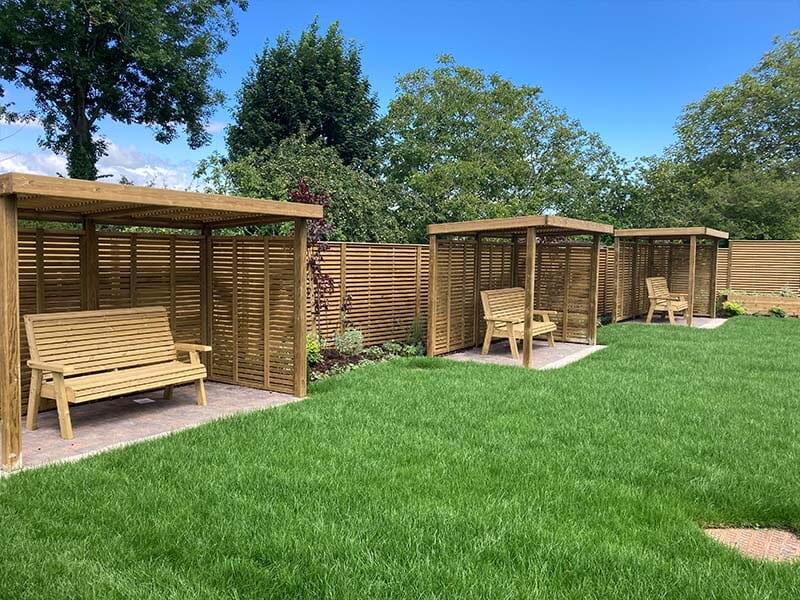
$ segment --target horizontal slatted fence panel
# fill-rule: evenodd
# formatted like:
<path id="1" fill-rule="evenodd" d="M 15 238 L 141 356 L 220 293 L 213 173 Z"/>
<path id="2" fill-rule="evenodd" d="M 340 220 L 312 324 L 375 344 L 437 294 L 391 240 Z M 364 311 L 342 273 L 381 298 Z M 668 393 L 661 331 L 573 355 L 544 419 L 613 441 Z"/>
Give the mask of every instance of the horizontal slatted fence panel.
<path id="1" fill-rule="evenodd" d="M 346 321 L 363 333 L 365 345 L 375 345 L 391 341 L 402 341 L 406 338 L 416 319 L 424 329 L 427 310 L 428 247 L 416 245 L 330 242 L 322 254 L 321 269 L 333 280 L 333 292 L 327 297 L 327 308 L 323 310 L 316 322 L 312 310 L 313 298 L 309 298 L 308 317 L 309 329 L 316 330 L 330 346 L 335 332 L 342 329 L 341 308 L 346 296 L 350 298 L 350 306 Z"/>
<path id="2" fill-rule="evenodd" d="M 84 306 L 85 299 L 81 281 L 81 253 L 82 231 L 20 230 L 18 237 L 19 241 L 19 275 L 20 315 L 21 319 L 27 314 L 55 313 L 81 310 Z M 30 356 L 24 324 L 20 321 L 22 395 L 23 415 L 26 409 L 30 382 L 30 369 L 26 366 Z M 42 409 L 54 408 L 54 402 L 47 400 L 42 400 Z"/>
<path id="3" fill-rule="evenodd" d="M 443 240 L 438 242 L 437 253 L 437 270 L 439 277 L 437 284 L 436 313 L 433 317 L 435 325 L 435 341 L 434 348 L 436 355 L 471 346 L 475 344 L 475 287 L 476 283 L 475 272 L 476 246 L 474 240 L 462 241 Z"/>
<path id="4" fill-rule="evenodd" d="M 745 241 L 735 240 L 730 243 L 729 257 L 730 263 L 730 280 L 725 287 L 738 291 L 745 291 L 755 293 L 774 294 L 785 288 L 795 293 L 800 293 L 800 240 L 782 241 L 769 240 L 759 241 Z"/>

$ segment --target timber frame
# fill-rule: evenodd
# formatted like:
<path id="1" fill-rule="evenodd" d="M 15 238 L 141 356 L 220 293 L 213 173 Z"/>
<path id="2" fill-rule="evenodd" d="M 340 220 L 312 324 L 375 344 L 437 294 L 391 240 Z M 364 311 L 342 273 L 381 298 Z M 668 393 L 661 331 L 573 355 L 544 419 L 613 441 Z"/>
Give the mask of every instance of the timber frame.
<path id="1" fill-rule="evenodd" d="M 15 173 L 0 174 L 0 429 L 1 439 L 0 468 L 11 471 L 22 466 L 22 441 L 21 434 L 22 400 L 19 285 L 18 220 L 82 224 L 80 275 L 85 288 L 81 302 L 82 309 L 98 310 L 98 270 L 97 225 L 136 226 L 179 229 L 195 229 L 202 238 L 199 247 L 200 272 L 198 284 L 202 290 L 200 340 L 201 344 L 211 344 L 215 298 L 211 292 L 212 264 L 212 233 L 214 229 L 292 221 L 294 225 L 294 241 L 286 247 L 284 263 L 292 265 L 288 271 L 283 267 L 293 307 L 286 330 L 292 334 L 290 360 L 292 393 L 300 398 L 306 394 L 306 249 L 307 219 L 323 218 L 323 207 L 292 202 L 188 192 Z"/>
<path id="2" fill-rule="evenodd" d="M 687 325 L 692 326 L 694 316 L 716 317 L 717 275 L 718 252 L 720 241 L 728 239 L 729 233 L 698 225 L 697 227 L 681 227 L 619 230 L 615 231 L 615 283 L 614 322 L 640 317 L 648 312 L 649 302 L 646 284 L 647 277 L 664 277 L 671 292 L 685 294 L 689 305 L 685 312 Z"/>
<path id="3" fill-rule="evenodd" d="M 482 339 L 481 290 L 524 287 L 523 355 L 521 364 L 530 368 L 533 363 L 532 333 L 535 310 L 555 310 L 556 339 L 596 344 L 600 241 L 602 235 L 613 234 L 614 226 L 553 215 L 531 215 L 518 217 L 435 224 L 428 225 L 430 261 L 427 355 L 432 356 L 479 345 Z M 568 240 L 570 238 L 588 238 L 589 242 Z"/>

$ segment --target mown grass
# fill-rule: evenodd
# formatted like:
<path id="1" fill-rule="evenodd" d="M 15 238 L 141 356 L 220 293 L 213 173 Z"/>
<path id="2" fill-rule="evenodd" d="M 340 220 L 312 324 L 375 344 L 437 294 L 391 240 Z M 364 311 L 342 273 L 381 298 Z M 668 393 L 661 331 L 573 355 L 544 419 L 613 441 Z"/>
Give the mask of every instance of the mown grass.
<path id="1" fill-rule="evenodd" d="M 0 482 L 0 598 L 794 598 L 800 596 L 800 566 L 750 561 L 704 537 L 700 524 L 769 525 L 800 529 L 800 398 L 800 320 L 737 317 L 716 331 L 620 324 L 601 329 L 600 341 L 610 347 L 568 368 L 546 372 L 427 359 L 398 359 L 318 383 L 304 403 L 237 417 L 72 464 L 23 473 Z"/>

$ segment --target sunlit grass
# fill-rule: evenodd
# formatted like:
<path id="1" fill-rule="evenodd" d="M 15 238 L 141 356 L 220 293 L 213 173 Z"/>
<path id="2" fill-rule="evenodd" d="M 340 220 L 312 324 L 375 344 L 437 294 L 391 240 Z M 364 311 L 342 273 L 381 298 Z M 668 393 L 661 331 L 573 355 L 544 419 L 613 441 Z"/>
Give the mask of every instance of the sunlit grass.
<path id="1" fill-rule="evenodd" d="M 800 320 L 737 317 L 716 331 L 632 324 L 602 328 L 599 341 L 610 347 L 562 370 L 543 371 L 425 359 L 397 359 L 315 384 L 306 402 L 226 420 L 75 463 L 24 473 L 0 482 L 0 598 L 743 598 L 800 598 L 800 566 L 748 561 L 705 537 L 697 525 L 730 523 L 800 528 L 800 398 Z"/>

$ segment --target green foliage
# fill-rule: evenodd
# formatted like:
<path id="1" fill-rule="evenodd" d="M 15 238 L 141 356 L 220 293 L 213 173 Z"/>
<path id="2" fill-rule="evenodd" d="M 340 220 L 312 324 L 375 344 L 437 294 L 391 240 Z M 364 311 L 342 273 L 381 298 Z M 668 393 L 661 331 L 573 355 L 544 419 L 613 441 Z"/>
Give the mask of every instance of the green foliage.
<path id="1" fill-rule="evenodd" d="M 415 317 L 412 322 L 407 333 L 405 341 L 407 345 L 421 346 L 425 346 L 427 335 L 427 324 L 425 319 L 421 317 Z"/>
<path id="2" fill-rule="evenodd" d="M 786 310 L 781 307 L 777 306 L 772 306 L 768 311 L 768 315 L 779 318 L 786 318 L 787 314 Z"/>
<path id="3" fill-rule="evenodd" d="M 436 69 L 419 69 L 398 78 L 399 95 L 390 102 L 387 116 L 383 119 L 386 179 L 402 186 L 413 194 L 402 199 L 397 216 L 405 230 L 410 231 L 412 241 L 424 241 L 427 223 L 501 217 L 552 211 L 572 216 L 606 219 L 624 210 L 627 172 L 616 155 L 595 135 L 587 133 L 577 122 L 539 98 L 540 88 L 515 84 L 497 75 L 488 75 L 479 70 L 457 65 L 450 56 L 442 56 Z"/>
<path id="4" fill-rule="evenodd" d="M 209 84 L 209 80 L 219 72 L 214 59 L 227 47 L 227 35 L 236 31 L 232 15 L 234 6 L 246 7 L 246 0 L 142 0 L 122 3 L 111 0 L 89 0 L 82 2 L 67 0 L 8 0 L 0 4 L 0 78 L 32 91 L 35 99 L 34 111 L 44 126 L 43 147 L 67 155 L 69 176 L 86 179 L 97 178 L 96 162 L 106 152 L 106 144 L 99 136 L 99 122 L 105 118 L 127 123 L 142 123 L 154 129 L 156 141 L 168 143 L 176 137 L 179 125 L 184 127 L 190 147 L 197 148 L 208 141 L 207 124 L 213 108 L 222 102 L 223 95 Z"/>
<path id="5" fill-rule="evenodd" d="M 747 313 L 746 308 L 741 304 L 734 301 L 727 300 L 722 303 L 722 309 L 727 316 L 734 316 L 743 315 Z"/>
<path id="6" fill-rule="evenodd" d="M 349 328 L 341 332 L 334 333 L 334 344 L 337 351 L 344 356 L 356 356 L 362 353 L 363 349 L 363 335 L 360 330 L 353 328 Z"/>
<path id="7" fill-rule="evenodd" d="M 313 193 L 328 195 L 331 199 L 330 209 L 326 209 L 326 220 L 332 227 L 331 239 L 377 242 L 403 240 L 404 236 L 397 225 L 392 208 L 397 204 L 399 192 L 396 186 L 382 182 L 377 178 L 344 164 L 334 149 L 325 146 L 319 141 L 308 141 L 303 135 L 296 135 L 282 140 L 265 150 L 248 154 L 237 160 L 228 161 L 216 154 L 199 164 L 196 175 L 205 181 L 207 191 L 281 200 L 288 198 L 289 192 L 295 189 L 299 180 L 305 180 Z M 249 233 L 261 233 L 269 230 L 264 228 L 248 228 Z"/>
<path id="8" fill-rule="evenodd" d="M 733 237 L 751 239 L 794 239 L 800 237 L 800 117 L 800 30 L 783 39 L 777 39 L 774 46 L 751 71 L 741 76 L 733 83 L 711 91 L 701 100 L 686 107 L 676 127 L 678 140 L 662 157 L 645 159 L 641 165 L 642 186 L 637 196 L 636 209 L 639 226 L 660 226 L 701 224 L 729 231 Z"/>
<path id="9" fill-rule="evenodd" d="M 308 334 L 306 337 L 306 345 L 307 361 L 309 365 L 315 365 L 321 362 L 323 358 L 322 355 L 322 342 L 316 334 Z"/>
<path id="10" fill-rule="evenodd" d="M 782 297 L 793 298 L 800 297 L 800 294 L 789 287 L 785 286 L 779 290 L 778 295 Z"/>
<path id="11" fill-rule="evenodd" d="M 267 45 L 255 61 L 240 90 L 233 123 L 227 131 L 227 143 L 231 159 L 240 159 L 255 151 L 264 151 L 289 137 L 303 134 L 335 149 L 345 164 L 360 164 L 374 158 L 377 138 L 377 97 L 371 92 L 369 81 L 362 75 L 360 51 L 354 42 L 345 43 L 337 22 L 331 25 L 323 37 L 318 34 L 318 25 L 315 20 L 294 42 L 287 33 L 278 37 L 274 46 Z"/>

